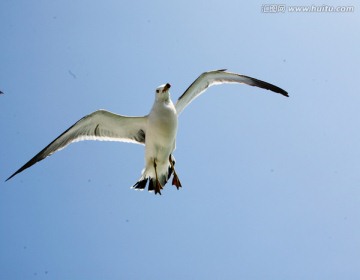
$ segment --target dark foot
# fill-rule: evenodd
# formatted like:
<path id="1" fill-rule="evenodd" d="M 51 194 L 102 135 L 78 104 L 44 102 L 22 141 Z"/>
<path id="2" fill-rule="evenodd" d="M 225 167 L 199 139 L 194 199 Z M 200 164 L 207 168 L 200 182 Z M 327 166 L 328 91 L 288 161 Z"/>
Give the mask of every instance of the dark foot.
<path id="1" fill-rule="evenodd" d="M 178 189 L 183 186 L 181 184 L 181 183 L 179 179 L 175 170 L 174 165 L 175 162 L 171 160 L 171 154 L 169 157 L 170 167 L 173 173 L 173 176 L 172 185 L 176 186 L 177 190 Z"/>
<path id="2" fill-rule="evenodd" d="M 156 178 L 156 185 L 154 191 L 155 189 L 155 195 L 158 194 L 162 195 L 161 194 L 161 189 L 163 189 L 163 188 L 158 180 Z"/>
<path id="3" fill-rule="evenodd" d="M 173 186 L 174 184 L 179 191 L 180 186 L 181 187 L 182 187 L 181 183 L 175 171 L 174 169 L 174 171 L 172 183 Z"/>
<path id="4" fill-rule="evenodd" d="M 154 161 L 154 166 L 156 178 L 155 181 L 155 186 L 154 188 L 155 192 L 155 196 L 158 192 L 161 196 L 161 189 L 163 189 L 163 188 L 158 179 L 157 168 L 156 170 L 157 165 L 155 161 L 155 158 Z"/>

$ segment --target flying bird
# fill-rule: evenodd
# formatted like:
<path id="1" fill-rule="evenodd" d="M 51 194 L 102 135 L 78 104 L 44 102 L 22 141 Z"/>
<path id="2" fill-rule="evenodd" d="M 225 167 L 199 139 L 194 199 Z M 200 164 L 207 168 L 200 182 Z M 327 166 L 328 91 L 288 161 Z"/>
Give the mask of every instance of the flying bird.
<path id="1" fill-rule="evenodd" d="M 192 101 L 203 93 L 210 86 L 228 83 L 237 83 L 250 85 L 273 91 L 282 95 L 288 97 L 288 93 L 284 90 L 272 84 L 247 76 L 235 73 L 228 72 L 225 69 L 213 71 L 205 72 L 198 77 L 185 91 L 179 98 L 175 104 L 171 101 L 169 89 L 171 85 L 167 83 L 156 88 L 155 93 L 155 101 L 148 115 L 137 117 L 133 117 L 120 115 L 104 110 L 98 110 L 82 118 L 64 132 L 7 179 L 7 181 L 19 173 L 70 144 L 74 142 L 86 140 L 115 141 L 134 143 L 145 145 L 145 166 L 138 181 L 131 188 L 143 190 L 148 184 L 148 190 L 152 191 L 156 194 L 161 194 L 161 191 L 172 175 L 172 184 L 178 189 L 182 186 L 178 176 L 175 170 L 175 159 L 173 155 L 176 145 L 176 137 L 178 125 L 178 118 L 181 113 Z"/>

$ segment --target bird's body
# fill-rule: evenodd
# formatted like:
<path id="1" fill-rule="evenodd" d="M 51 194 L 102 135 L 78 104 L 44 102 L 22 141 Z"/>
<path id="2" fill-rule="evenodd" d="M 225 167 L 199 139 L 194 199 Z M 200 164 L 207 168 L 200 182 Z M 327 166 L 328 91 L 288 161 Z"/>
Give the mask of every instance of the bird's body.
<path id="1" fill-rule="evenodd" d="M 158 88 L 157 96 L 153 106 L 147 118 L 147 122 L 145 144 L 145 168 L 139 181 L 142 182 L 148 178 L 154 178 L 158 177 L 161 186 L 165 185 L 172 170 L 169 159 L 172 153 L 175 149 L 176 144 L 177 122 L 178 122 L 176 110 L 167 90 L 163 91 L 164 88 L 171 87 L 167 84 Z M 154 188 L 155 192 L 159 192 L 155 180 L 150 183 L 150 189 Z M 156 165 L 156 173 L 155 170 L 154 165 Z"/>
<path id="2" fill-rule="evenodd" d="M 148 183 L 148 190 L 161 194 L 161 190 L 167 182 L 169 178 L 173 175 L 172 184 L 179 188 L 181 184 L 174 167 L 175 163 L 175 159 L 173 155 L 176 145 L 176 137 L 178 125 L 178 118 L 180 114 L 185 108 L 190 103 L 210 86 L 225 83 L 242 83 L 267 89 L 288 96 L 287 92 L 269 83 L 239 74 L 227 72 L 224 70 L 217 70 L 203 73 L 194 81 L 178 100 L 175 105 L 171 100 L 169 90 L 170 84 L 159 86 L 156 90 L 156 95 L 154 104 L 149 114 L 142 117 L 131 117 L 119 115 L 103 110 L 99 110 L 82 118 L 52 142 L 12 175 L 7 180 L 29 167 L 57 151 L 62 149 L 72 142 L 87 140 L 101 140 L 127 142 L 141 144 L 145 145 L 145 167 L 139 179 L 132 187 L 136 189 L 144 189 Z"/>
<path id="3" fill-rule="evenodd" d="M 175 145 L 178 121 L 175 107 L 169 96 L 168 92 L 161 94 L 165 94 L 168 98 L 164 99 L 160 99 L 156 100 L 148 116 L 147 132 L 145 142 L 145 155 L 147 163 L 155 158 L 159 160 L 159 163 L 167 161 L 170 154 L 175 149 Z"/>

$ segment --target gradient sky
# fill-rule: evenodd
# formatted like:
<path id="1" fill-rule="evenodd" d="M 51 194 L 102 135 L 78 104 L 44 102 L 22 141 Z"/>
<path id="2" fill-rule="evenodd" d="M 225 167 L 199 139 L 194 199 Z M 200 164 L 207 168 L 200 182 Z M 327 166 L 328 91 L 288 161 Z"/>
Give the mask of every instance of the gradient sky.
<path id="1" fill-rule="evenodd" d="M 315 279 L 360 279 L 360 133 L 359 129 L 360 21 L 358 2 L 329 1 L 328 5 L 354 6 L 356 11 L 348 13 L 263 13 L 261 0 L 242 4 L 238 1 L 115 1 L 1 0 L 0 5 L 0 90 L 4 92 L 0 97 L 1 146 L 0 161 L 0 279 Z M 144 163 L 144 146 L 109 142 L 77 142 L 4 183 L 5 179 L 81 117 L 101 108 L 125 115 L 146 115 L 152 107 L 155 87 L 166 82 L 172 83 L 171 95 L 175 101 L 196 77 L 204 71 L 223 68 L 248 75 L 274 84 L 288 91 L 290 98 L 245 85 L 225 85 L 212 88 L 188 107 L 180 117 L 176 151 L 177 171 L 184 187 L 178 191 L 168 183 L 161 196 L 129 189 L 139 177 Z M 296 5 L 324 5 L 322 1 L 302 1 Z"/>

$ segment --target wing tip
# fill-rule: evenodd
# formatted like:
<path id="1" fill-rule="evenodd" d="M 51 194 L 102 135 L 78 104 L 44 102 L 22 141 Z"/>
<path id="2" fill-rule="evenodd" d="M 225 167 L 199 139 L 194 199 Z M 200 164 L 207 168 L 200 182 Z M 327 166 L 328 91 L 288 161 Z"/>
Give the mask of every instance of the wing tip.
<path id="1" fill-rule="evenodd" d="M 286 97 L 289 97 L 289 95 L 287 91 L 283 90 L 283 89 L 273 85 L 275 87 L 269 90 L 271 90 L 282 95 Z M 202 73 L 205 74 L 216 72 L 225 72 L 229 69 L 224 68 L 222 69 L 214 70 Z M 240 75 L 242 74 L 233 73 L 229 72 L 227 73 L 232 74 Z M 254 79 L 253 77 L 252 79 Z"/>
<path id="2" fill-rule="evenodd" d="M 289 96 L 288 92 L 287 92 L 284 90 L 280 88 L 280 91 L 277 92 L 279 93 L 286 97 L 290 97 Z"/>
<path id="3" fill-rule="evenodd" d="M 15 176 L 15 175 L 19 173 L 17 172 L 16 172 L 13 174 L 4 181 L 6 182 L 8 181 Z"/>
<path id="4" fill-rule="evenodd" d="M 283 90 L 283 89 L 276 86 L 269 84 L 272 86 L 270 87 L 262 87 L 276 93 L 278 93 L 286 97 L 289 97 L 289 95 L 287 91 Z"/>
<path id="5" fill-rule="evenodd" d="M 38 154 L 35 156 L 20 168 L 4 181 L 6 182 L 18 174 L 22 172 L 28 168 L 32 166 L 36 163 L 42 159 L 43 158 L 39 158 L 39 154 Z"/>
<path id="6" fill-rule="evenodd" d="M 35 163 L 33 163 L 29 165 L 29 162 L 32 162 L 30 161 L 27 163 L 15 172 L 9 177 L 4 181 L 6 182 L 12 178 L 26 169 L 34 164 Z"/>

